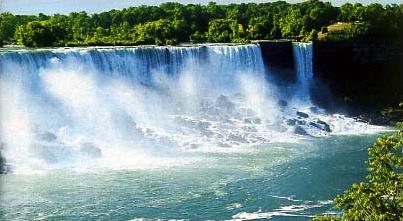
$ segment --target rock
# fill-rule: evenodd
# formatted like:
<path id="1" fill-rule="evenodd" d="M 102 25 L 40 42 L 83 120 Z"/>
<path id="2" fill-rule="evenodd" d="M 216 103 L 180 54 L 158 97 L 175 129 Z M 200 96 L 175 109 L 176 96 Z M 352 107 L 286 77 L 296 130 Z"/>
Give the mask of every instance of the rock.
<path id="1" fill-rule="evenodd" d="M 287 101 L 283 100 L 280 100 L 277 102 L 278 106 L 283 107 L 289 106 L 288 105 Z"/>
<path id="2" fill-rule="evenodd" d="M 303 120 L 293 119 L 289 119 L 286 121 L 287 125 L 291 126 L 300 125 L 304 125 L 307 123 Z"/>
<path id="3" fill-rule="evenodd" d="M 248 118 L 245 118 L 244 121 L 245 123 L 252 124 L 252 119 Z"/>
<path id="4" fill-rule="evenodd" d="M 297 125 L 306 125 L 306 121 L 302 120 L 296 120 Z"/>
<path id="5" fill-rule="evenodd" d="M 5 169 L 5 160 L 2 155 L 2 151 L 0 148 L 0 174 L 4 174 L 6 172 Z"/>
<path id="6" fill-rule="evenodd" d="M 6 160 L 3 156 L 3 152 L 5 148 L 5 144 L 4 143 L 0 143 L 0 174 L 5 174 L 11 171 L 11 166 L 7 164 Z"/>
<path id="7" fill-rule="evenodd" d="M 294 131 L 295 134 L 305 136 L 309 135 L 306 131 L 305 129 L 300 126 L 297 126 Z"/>
<path id="8" fill-rule="evenodd" d="M 225 148 L 232 147 L 230 145 L 222 142 L 218 142 L 216 143 L 219 147 L 223 147 Z"/>
<path id="9" fill-rule="evenodd" d="M 57 140 L 57 136 L 54 134 L 50 132 L 46 132 L 38 135 L 38 139 L 42 140 L 43 141 L 52 142 Z"/>
<path id="10" fill-rule="evenodd" d="M 234 110 L 235 106 L 229 99 L 227 96 L 221 95 L 216 99 L 215 106 L 223 110 L 231 112 Z"/>
<path id="11" fill-rule="evenodd" d="M 310 122 L 309 125 L 315 127 L 319 129 L 327 132 L 331 132 L 330 126 L 325 122 L 320 120 L 315 121 L 317 122 Z"/>
<path id="12" fill-rule="evenodd" d="M 322 125 L 322 129 L 327 132 L 331 132 L 331 130 L 330 125 L 323 121 L 319 120 L 318 120 L 315 122 L 321 125 Z"/>
<path id="13" fill-rule="evenodd" d="M 202 146 L 200 144 L 196 144 L 192 143 L 191 145 L 190 143 L 190 149 L 198 149 Z"/>
<path id="14" fill-rule="evenodd" d="M 296 119 L 287 119 L 286 124 L 287 122 L 287 125 L 291 126 L 295 126 L 297 121 Z"/>
<path id="15" fill-rule="evenodd" d="M 248 143 L 248 142 L 243 136 L 236 134 L 229 134 L 229 136 L 227 138 L 228 141 L 234 142 L 234 141 L 238 143 Z"/>
<path id="16" fill-rule="evenodd" d="M 90 143 L 86 142 L 88 143 L 81 143 L 80 146 L 80 152 L 85 155 L 94 158 L 98 158 L 102 157 L 102 153 L 101 149 L 94 145 L 95 144 Z"/>
<path id="17" fill-rule="evenodd" d="M 303 112 L 297 111 L 296 114 L 300 117 L 305 118 L 309 118 L 309 115 L 308 114 Z"/>
<path id="18" fill-rule="evenodd" d="M 259 118 L 255 118 L 251 121 L 255 124 L 261 124 L 261 119 Z"/>

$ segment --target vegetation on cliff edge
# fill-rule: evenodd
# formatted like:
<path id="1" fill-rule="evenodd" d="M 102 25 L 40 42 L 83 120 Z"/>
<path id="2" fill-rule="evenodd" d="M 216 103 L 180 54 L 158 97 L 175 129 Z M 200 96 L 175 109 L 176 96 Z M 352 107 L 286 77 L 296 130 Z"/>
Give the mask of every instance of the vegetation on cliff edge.
<path id="1" fill-rule="evenodd" d="M 319 35 L 319 40 L 346 40 L 360 38 L 393 41 L 397 41 L 403 37 L 403 5 L 389 5 L 373 4 L 367 5 L 346 3 L 340 7 L 334 7 L 330 3 L 317 0 L 311 0 L 296 4 L 290 4 L 284 1 L 255 4 L 257 3 L 220 5 L 213 3 L 205 5 L 192 4 L 184 5 L 177 3 L 165 3 L 158 6 L 140 6 L 88 15 L 86 12 L 75 12 L 68 15 L 55 14 L 50 16 L 42 14 L 36 15 L 14 15 L 8 12 L 0 14 L 0 45 L 17 44 L 32 47 L 55 46 L 115 45 L 134 45 L 147 44 L 170 45 L 185 42 L 245 42 L 258 39 L 279 39 L 283 38 L 303 41 L 316 40 Z M 347 28 L 334 32 L 329 25 L 336 24 L 337 22 L 355 24 Z"/>

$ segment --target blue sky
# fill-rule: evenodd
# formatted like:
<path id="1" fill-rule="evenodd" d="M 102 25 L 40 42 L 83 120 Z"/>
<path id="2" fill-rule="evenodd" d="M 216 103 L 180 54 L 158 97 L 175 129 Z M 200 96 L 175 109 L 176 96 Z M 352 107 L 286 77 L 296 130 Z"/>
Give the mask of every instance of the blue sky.
<path id="1" fill-rule="evenodd" d="M 68 13 L 74 11 L 86 11 L 90 13 L 110 10 L 113 9 L 119 9 L 127 7 L 145 4 L 148 5 L 159 5 L 159 4 L 168 1 L 158 0 L 0 0 L 0 9 L 2 12 L 7 11 L 17 14 L 36 14 L 40 12 L 47 14 L 62 13 Z M 358 2 L 366 4 L 375 2 L 385 4 L 397 3 L 398 4 L 403 3 L 403 0 L 329 0 L 335 5 L 339 5 L 347 2 Z M 229 3 L 254 2 L 267 2 L 271 0 L 216 0 L 215 2 L 224 4 Z M 197 3 L 204 4 L 213 0 L 170 0 L 170 2 L 191 3 Z M 303 0 L 289 0 L 287 1 L 293 3 L 300 2 Z"/>

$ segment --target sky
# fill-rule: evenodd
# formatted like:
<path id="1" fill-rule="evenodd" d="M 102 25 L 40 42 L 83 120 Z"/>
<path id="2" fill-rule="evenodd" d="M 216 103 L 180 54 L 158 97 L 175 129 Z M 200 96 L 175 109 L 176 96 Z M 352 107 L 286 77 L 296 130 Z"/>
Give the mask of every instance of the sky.
<path id="1" fill-rule="evenodd" d="M 145 5 L 157 5 L 168 1 L 160 0 L 0 0 L 0 11 L 3 12 L 8 11 L 17 14 L 37 14 L 41 12 L 45 14 L 53 14 L 57 13 L 66 14 L 75 11 L 86 11 L 89 13 L 108 11 L 112 9 L 120 9 L 132 6 Z M 248 2 L 270 2 L 270 0 L 197 0 L 169 0 L 169 2 L 178 2 L 186 4 L 188 3 L 201 4 L 205 4 L 211 1 L 214 1 L 220 4 Z M 334 5 L 340 5 L 346 2 L 357 2 L 365 4 L 372 3 L 392 4 L 393 3 L 402 4 L 403 0 L 328 0 Z M 300 2 L 303 0 L 286 0 L 291 3 Z"/>

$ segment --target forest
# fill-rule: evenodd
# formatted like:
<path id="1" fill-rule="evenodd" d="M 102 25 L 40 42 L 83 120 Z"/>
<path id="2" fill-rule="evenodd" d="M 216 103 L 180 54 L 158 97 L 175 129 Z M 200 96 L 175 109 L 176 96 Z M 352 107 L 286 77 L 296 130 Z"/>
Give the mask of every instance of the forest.
<path id="1" fill-rule="evenodd" d="M 14 15 L 8 12 L 0 13 L 0 46 L 9 45 L 23 45 L 29 47 L 71 46 L 110 45 L 173 45 L 181 43 L 228 42 L 241 43 L 257 40 L 290 39 L 297 41 L 341 41 L 361 39 L 369 40 L 395 42 L 403 38 L 403 4 L 384 5 L 375 3 L 367 5 L 347 3 L 339 7 L 332 6 L 330 2 L 322 2 L 318 0 L 310 0 L 302 3 L 292 4 L 283 1 L 255 4 L 257 3 L 220 5 L 212 2 L 206 5 L 191 4 L 185 5 L 178 3 L 165 3 L 158 6 L 142 6 L 91 14 L 84 12 L 74 12 L 67 15 L 60 14 L 48 15 L 43 14 L 35 15 Z"/>

